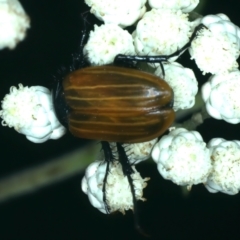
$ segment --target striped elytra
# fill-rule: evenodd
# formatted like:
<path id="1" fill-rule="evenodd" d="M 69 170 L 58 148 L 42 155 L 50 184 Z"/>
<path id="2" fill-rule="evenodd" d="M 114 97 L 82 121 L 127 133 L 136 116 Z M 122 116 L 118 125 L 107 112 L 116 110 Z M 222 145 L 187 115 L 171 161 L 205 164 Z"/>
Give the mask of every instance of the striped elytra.
<path id="1" fill-rule="evenodd" d="M 70 73 L 63 81 L 63 90 L 66 103 L 69 109 L 68 116 L 68 127 L 71 133 L 76 136 L 81 138 L 130 143 L 134 143 L 147 141 L 159 136 L 167 130 L 174 120 L 175 116 L 172 106 L 173 100 L 173 93 L 171 88 L 165 81 L 154 75 L 134 69 L 107 65 L 108 66 L 99 66 L 83 68 Z"/>

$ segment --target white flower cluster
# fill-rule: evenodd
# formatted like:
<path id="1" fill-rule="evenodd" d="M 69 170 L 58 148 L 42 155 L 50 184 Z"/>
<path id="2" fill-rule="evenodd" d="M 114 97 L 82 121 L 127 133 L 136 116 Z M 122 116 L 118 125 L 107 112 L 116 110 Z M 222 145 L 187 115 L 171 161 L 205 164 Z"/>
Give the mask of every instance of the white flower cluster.
<path id="1" fill-rule="evenodd" d="M 13 49 L 19 41 L 21 41 L 25 38 L 26 32 L 26 31 L 30 26 L 30 22 L 29 18 L 26 14 L 19 1 L 17 0 L 2 0 L 0 3 L 0 49 L 2 49 L 6 47 Z"/>
<path id="2" fill-rule="evenodd" d="M 189 50 L 193 60 L 195 59 L 197 66 L 205 73 L 209 73 L 213 74 L 203 86 L 201 90 L 202 92 L 202 97 L 205 103 L 208 114 L 214 118 L 218 119 L 222 119 L 230 123 L 235 124 L 240 123 L 240 101 L 238 101 L 238 94 L 240 87 L 240 73 L 236 59 L 239 57 L 240 49 L 240 28 L 231 22 L 227 16 L 223 14 L 219 14 L 215 15 L 209 15 L 196 20 L 197 24 L 203 23 L 206 28 L 199 31 L 198 36 L 193 41 Z"/>
<path id="3" fill-rule="evenodd" d="M 152 158 L 157 162 L 159 172 L 164 178 L 172 180 L 175 183 L 181 185 L 187 185 L 189 189 L 194 184 L 203 183 L 209 191 L 213 193 L 219 191 L 230 195 L 237 194 L 240 189 L 239 178 L 240 174 L 239 161 L 239 141 L 227 141 L 223 139 L 213 139 L 206 145 L 201 137 L 198 133 L 180 129 L 172 130 L 169 135 L 163 137 L 155 146 L 152 153 Z M 202 96 L 205 103 L 207 112 L 213 117 L 217 119 L 222 119 L 230 123 L 236 124 L 240 122 L 240 103 L 239 99 L 240 85 L 240 74 L 236 60 L 239 56 L 240 42 L 240 34 L 239 27 L 233 24 L 227 16 L 223 14 L 210 15 L 197 20 L 192 26 L 196 26 L 201 23 L 206 27 L 197 32 L 197 36 L 192 42 L 189 51 L 198 66 L 204 73 L 208 72 L 213 74 L 206 83 L 202 86 Z M 184 94 L 180 95 L 177 91 L 181 81 L 172 73 L 168 75 L 168 64 L 164 64 L 165 76 L 165 80 L 169 82 L 174 91 L 175 99 L 184 99 Z M 155 74 L 162 78 L 161 69 L 158 69 Z M 184 93 L 188 96 L 187 92 L 191 93 L 190 89 L 194 89 L 193 85 Z M 176 82 L 174 82 L 174 78 L 178 79 L 178 88 Z M 178 104 L 174 102 L 174 108 Z"/>
<path id="4" fill-rule="evenodd" d="M 57 139 L 61 137 L 65 133 L 65 129 L 60 123 L 56 117 L 54 112 L 51 95 L 50 91 L 47 88 L 39 86 L 25 87 L 21 84 L 19 84 L 19 88 L 12 86 L 10 89 L 10 93 L 5 96 L 2 102 L 2 109 L 0 112 L 0 116 L 3 120 L 2 121 L 2 126 L 14 127 L 15 130 L 22 134 L 26 135 L 27 139 L 35 143 L 41 143 L 46 141 L 49 139 Z"/>
<path id="5" fill-rule="evenodd" d="M 171 87 L 173 89 L 174 95 L 174 103 L 173 107 L 174 111 L 178 111 L 180 109 L 188 109 L 192 107 L 195 103 L 195 97 L 198 91 L 198 83 L 192 69 L 186 68 L 185 68 L 180 64 L 176 62 L 171 62 L 173 63 L 164 64 L 165 77 L 163 74 L 161 67 L 159 66 L 156 70 L 154 74 L 159 77 L 164 79 Z"/>
<path id="6" fill-rule="evenodd" d="M 203 28 L 197 32 L 197 36 L 191 43 L 189 50 L 190 54 L 203 74 L 208 73 L 214 74 L 202 88 L 202 94 L 208 113 L 216 119 L 223 119 L 230 123 L 240 123 L 240 102 L 237 97 L 240 90 L 240 75 L 236 60 L 239 56 L 240 40 L 240 32 L 238 27 L 224 14 L 211 15 L 197 19 L 195 22 L 189 22 L 187 13 L 193 10 L 198 4 L 199 0 L 175 0 L 163 1 L 149 0 L 149 4 L 153 9 L 146 12 L 146 0 L 134 0 L 130 1 L 122 0 L 84 0 L 91 8 L 91 12 L 106 24 L 99 26 L 95 26 L 84 49 L 84 53 L 92 65 L 102 65 L 112 63 L 117 54 L 150 56 L 171 54 L 180 49 L 188 43 L 196 25 L 203 24 Z M 134 173 L 130 175 L 134 186 L 134 195 L 137 200 L 143 200 L 143 190 L 146 186 L 148 178 L 143 179 L 137 171 L 134 165 L 148 158 L 153 147 L 152 157 L 157 164 L 159 172 L 166 179 L 171 179 L 175 184 L 187 186 L 189 190 L 195 184 L 203 183 L 210 192 L 220 191 L 229 194 L 236 194 L 240 189 L 240 170 L 238 161 L 240 157 L 240 143 L 236 141 L 227 141 L 223 139 L 213 139 L 207 146 L 198 132 L 179 128 L 171 131 L 157 143 L 157 139 L 142 144 L 123 144 Z M 43 142 L 49 139 L 56 139 L 64 135 L 65 129 L 58 121 L 54 113 L 50 93 L 45 87 L 24 87 L 20 84 L 19 89 L 12 87 L 9 94 L 3 100 L 0 115 L 3 125 L 7 125 L 26 135 L 28 139 L 34 142 Z M 108 174 L 105 187 L 106 202 L 104 202 L 103 186 L 107 168 L 107 162 L 103 160 L 92 163 L 88 168 L 82 182 L 82 189 L 87 194 L 92 205 L 104 213 L 119 211 L 123 213 L 129 209 L 134 209 L 133 197 L 127 176 L 124 177 L 115 143 L 110 143 L 111 148 L 114 155 L 114 161 L 109 164 Z M 174 91 L 174 110 L 187 109 L 193 107 L 198 89 L 198 85 L 193 71 L 175 62 L 178 56 L 174 57 L 164 64 L 164 74 L 160 66 L 154 70 L 156 75 L 166 80 Z M 132 35 L 122 28 L 133 24 L 136 23 L 136 28 Z"/>
<path id="7" fill-rule="evenodd" d="M 110 212 L 120 211 L 124 214 L 126 210 L 134 209 L 132 193 L 129 184 L 127 176 L 123 176 L 122 166 L 118 160 L 114 160 L 109 166 L 110 166 L 106 183 L 106 207 L 103 197 L 103 185 L 104 179 L 106 172 L 106 166 L 108 162 L 104 161 L 105 157 L 102 151 L 102 155 L 100 157 L 101 160 L 93 163 L 89 165 L 85 172 L 85 175 L 82 180 L 82 189 L 84 193 L 88 195 L 89 200 L 92 205 L 100 211 L 104 213 L 108 213 L 107 209 L 108 207 Z M 136 200 L 140 200 L 144 201 L 146 200 L 143 196 L 143 189 L 147 186 L 147 182 L 151 178 L 142 178 L 140 174 L 137 170 L 134 165 L 139 163 L 150 158 L 152 149 L 156 143 L 158 139 L 154 139 L 148 142 L 129 144 L 123 144 L 124 149 L 127 153 L 129 162 L 132 166 L 134 172 L 131 176 L 135 190 L 135 194 Z M 119 159 L 117 151 L 116 143 L 112 142 L 111 141 L 110 146 L 115 159 Z"/>
<path id="8" fill-rule="evenodd" d="M 164 178 L 172 181 L 176 184 L 188 187 L 189 191 L 193 185 L 203 183 L 209 192 L 213 193 L 220 192 L 231 195 L 237 194 L 240 189 L 240 141 L 230 141 L 220 138 L 213 139 L 206 145 L 198 132 L 194 131 L 189 131 L 182 128 L 172 130 L 168 135 L 162 137 L 160 141 L 154 146 L 152 153 L 152 158 L 157 164 L 159 172 Z"/>
<path id="9" fill-rule="evenodd" d="M 86 4 L 91 7 L 91 13 L 93 13 L 98 19 L 102 21 L 106 24 L 111 23 L 124 27 L 133 25 L 146 11 L 146 7 L 145 5 L 147 0 L 113 0 L 115 1 L 109 0 L 85 0 Z"/>
<path id="10" fill-rule="evenodd" d="M 228 194 L 232 195 L 238 193 L 240 189 L 240 141 L 228 141 L 224 139 L 220 138 L 216 138 L 211 140 L 208 144 L 212 161 L 213 169 L 206 183 L 206 187 L 210 192 L 215 193 L 219 191 Z"/>
<path id="11" fill-rule="evenodd" d="M 103 161 L 98 161 L 89 165 L 82 180 L 82 188 L 83 192 L 87 194 L 90 202 L 96 208 L 103 213 L 108 213 L 108 207 L 110 212 L 121 211 L 124 215 L 126 210 L 133 209 L 133 198 L 130 186 L 128 180 L 127 176 L 124 177 L 121 164 L 117 161 L 110 163 L 110 167 L 108 176 L 106 180 L 106 191 L 105 189 L 106 197 L 106 207 L 103 198 L 103 189 L 104 179 L 106 171 L 106 167 L 107 163 Z M 137 200 L 145 201 L 146 199 L 143 198 L 143 190 L 147 185 L 148 178 L 143 179 L 133 166 L 132 168 L 134 172 L 131 176 L 133 180 L 134 189 L 135 193 L 134 193 Z"/>
<path id="12" fill-rule="evenodd" d="M 170 9 L 164 9 L 153 9 L 150 11 L 145 13 L 142 19 L 138 23 L 135 31 L 133 34 L 134 43 L 136 51 L 139 55 L 167 55 L 173 53 L 187 43 L 191 34 L 191 30 L 190 23 L 188 20 L 188 15 L 179 11 L 174 10 Z M 168 19 L 168 21 L 165 20 Z M 178 39 L 178 41 L 175 40 Z"/>
<path id="13" fill-rule="evenodd" d="M 141 55 L 168 55 L 179 49 L 188 42 L 196 22 L 204 24 L 205 28 L 201 29 L 191 45 L 190 52 L 200 69 L 204 72 L 219 73 L 212 76 L 202 89 L 203 95 L 208 111 L 218 119 L 224 119 L 229 122 L 236 123 L 240 121 L 237 97 L 238 87 L 238 73 L 236 61 L 239 54 L 239 29 L 223 14 L 205 17 L 193 23 L 188 22 L 188 16 L 183 12 L 188 12 L 196 6 L 197 1 L 177 1 L 178 6 L 169 8 L 172 2 L 160 1 L 156 3 L 149 1 L 152 7 L 157 8 L 145 13 L 137 24 L 132 37 L 118 26 L 125 26 L 117 20 L 118 13 L 115 20 L 104 20 L 106 24 L 99 27 L 95 26 L 95 30 L 90 34 L 90 38 L 84 50 L 90 62 L 95 65 L 100 65 L 112 63 L 116 55 L 120 53 L 130 55 L 136 54 Z M 169 135 L 162 138 L 155 146 L 152 155 L 153 159 L 157 162 L 159 171 L 165 179 L 171 179 L 175 184 L 186 185 L 190 189 L 192 185 L 204 183 L 207 189 L 233 194 L 238 193 L 238 187 L 221 187 L 225 185 L 213 180 L 217 165 L 213 163 L 214 156 L 210 154 L 211 150 L 207 147 L 199 133 L 194 131 L 190 132 L 184 129 L 172 130 Z M 175 62 L 178 57 L 172 57 L 164 67 L 165 76 L 159 66 L 154 75 L 159 76 L 167 81 L 174 91 L 174 111 L 191 108 L 195 102 L 195 96 L 198 90 L 198 85 L 193 71 Z M 123 212 L 128 209 L 133 209 L 133 204 L 129 184 L 123 175 L 119 163 L 115 162 L 111 167 L 111 176 L 120 183 L 120 179 L 125 179 L 124 185 L 129 187 L 123 200 L 117 193 L 109 190 L 112 185 L 106 184 L 106 192 L 107 204 L 113 212 L 117 210 Z M 129 161 L 134 164 L 147 159 L 156 140 L 140 145 L 129 144 L 124 146 L 129 155 Z M 98 205 L 106 211 L 102 196 L 103 177 L 100 181 L 95 181 L 95 185 L 101 193 L 98 198 Z M 97 172 L 84 180 L 88 187 L 85 192 L 92 196 L 91 184 L 98 174 Z M 147 185 L 142 181 L 140 196 L 135 193 L 137 198 L 142 199 L 142 189 Z M 235 186 L 238 179 L 232 177 L 229 181 Z M 223 179 L 227 176 L 220 171 L 219 178 Z M 116 146 L 112 143 L 112 150 L 116 153 Z M 114 182 L 110 177 L 107 181 Z M 114 184 L 114 190 L 119 188 Z M 115 159 L 119 158 L 115 153 Z M 134 21 L 138 20 L 139 16 Z"/>
<path id="14" fill-rule="evenodd" d="M 199 133 L 195 131 L 189 131 L 182 128 L 177 129 L 173 130 L 167 135 L 162 137 L 158 143 L 155 146 L 152 152 L 152 156 L 153 160 L 157 163 L 158 169 L 161 175 L 166 179 L 170 179 L 176 184 L 186 186 L 190 189 L 192 185 L 206 182 L 208 176 L 211 170 L 211 162 L 209 152 L 204 141 Z"/>
<path id="15" fill-rule="evenodd" d="M 135 55 L 168 55 L 178 50 L 188 42 L 192 32 L 192 24 L 188 19 L 188 14 L 184 13 L 190 11 L 196 7 L 199 1 L 150 1 L 149 3 L 154 9 L 145 13 L 137 23 L 136 28 L 132 35 L 120 28 L 121 24 L 117 24 L 125 17 L 122 13 L 122 8 L 127 12 L 125 3 L 116 2 L 104 0 L 100 2 L 99 0 L 85 1 L 91 8 L 93 13 L 99 18 L 99 14 L 106 19 L 109 11 L 112 14 L 108 21 L 104 20 L 104 25 L 94 27 L 94 31 L 91 32 L 87 43 L 84 48 L 84 53 L 92 65 L 101 65 L 113 63 L 116 54 Z M 177 64 L 166 66 L 166 76 L 164 77 L 161 69 L 157 70 L 155 74 L 165 79 L 173 89 L 175 98 L 174 101 L 174 110 L 185 109 L 191 108 L 195 102 L 195 96 L 197 93 L 197 82 L 193 71 Z M 178 55 L 169 59 L 170 62 L 176 61 Z M 137 6 L 141 6 L 146 2 L 139 0 Z M 135 7 L 128 3 L 128 9 L 130 6 L 134 12 Z M 117 5 L 118 3 L 118 7 L 112 7 Z M 176 85 L 178 80 L 178 88 Z M 153 67 L 157 66 L 156 62 L 155 65 Z"/>
<path id="16" fill-rule="evenodd" d="M 87 57 L 89 61 L 93 65 L 103 65 L 112 63 L 116 55 L 120 53 L 125 54 L 133 55 L 135 52 L 133 44 L 131 35 L 125 30 L 124 30 L 117 25 L 111 24 L 106 24 L 98 27 L 96 24 L 94 27 L 94 31 L 90 31 L 90 36 L 88 41 L 84 48 L 84 53 Z"/>
<path id="17" fill-rule="evenodd" d="M 199 69 L 203 71 L 203 73 L 209 73 L 213 74 L 220 73 L 225 73 L 229 71 L 235 70 L 238 66 L 236 60 L 239 56 L 240 38 L 240 31 L 239 27 L 232 23 L 226 15 L 222 14 L 215 15 L 210 15 L 203 17 L 199 22 L 199 19 L 196 20 L 198 24 L 202 23 L 206 28 L 204 28 L 198 33 L 198 37 L 194 39 L 189 49 L 192 59 L 195 59 L 197 66 L 198 64 Z"/>
<path id="18" fill-rule="evenodd" d="M 87 55 L 90 62 L 95 65 L 100 65 L 112 63 L 116 54 L 121 54 L 134 55 L 135 51 L 139 55 L 153 55 L 170 54 L 180 48 L 187 43 L 191 34 L 191 24 L 188 20 L 187 15 L 178 10 L 164 9 L 153 9 L 150 11 L 145 13 L 141 19 L 137 24 L 136 29 L 132 36 L 125 31 L 121 30 L 119 26 L 113 21 L 99 27 L 95 26 L 95 29 L 91 33 L 87 44 L 85 48 L 85 54 Z M 171 61 L 176 60 L 174 57 Z M 168 21 L 164 20 L 168 19 Z"/>
<path id="19" fill-rule="evenodd" d="M 236 124 L 240 122 L 240 103 L 239 99 L 240 87 L 240 70 L 236 70 L 225 74 L 220 74 L 212 75 L 207 82 L 203 85 L 202 90 L 202 97 L 206 104 L 206 108 L 209 114 L 216 119 L 222 119 L 229 123 Z"/>

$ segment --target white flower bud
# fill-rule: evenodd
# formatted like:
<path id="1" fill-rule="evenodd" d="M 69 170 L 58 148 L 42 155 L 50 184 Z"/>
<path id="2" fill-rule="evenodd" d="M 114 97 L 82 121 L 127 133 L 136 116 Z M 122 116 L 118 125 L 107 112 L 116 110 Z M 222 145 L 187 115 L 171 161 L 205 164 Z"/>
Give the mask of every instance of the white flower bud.
<path id="1" fill-rule="evenodd" d="M 89 40 L 88 41 L 84 48 L 84 53 L 87 57 L 89 61 L 92 65 L 104 65 L 109 64 L 113 62 L 116 55 L 122 53 L 120 54 L 134 55 L 135 53 L 132 36 L 125 30 L 121 29 L 119 26 L 112 24 L 107 24 L 99 26 L 94 25 L 94 31 L 90 32 Z"/>
<path id="2" fill-rule="evenodd" d="M 14 127 L 14 129 L 20 133 L 25 134 L 28 140 L 37 143 L 41 143 L 46 141 L 49 139 L 58 139 L 64 134 L 66 130 L 60 123 L 56 117 L 54 112 L 52 100 L 50 91 L 47 88 L 39 86 L 25 87 L 21 84 L 19 84 L 19 89 L 13 86 L 10 89 L 10 93 L 5 96 L 2 102 L 2 109 L 0 112 L 0 116 L 3 120 L 2 121 L 2 126 Z"/>
<path id="3" fill-rule="evenodd" d="M 26 31 L 30 26 L 30 22 L 29 18 L 26 14 L 19 1 L 15 0 L 1 0 L 0 5 L 0 49 L 7 47 L 11 49 L 15 48 L 16 44 L 24 39 L 26 35 Z"/>
<path id="4" fill-rule="evenodd" d="M 106 24 L 110 23 L 118 25 L 122 27 L 130 26 L 134 24 L 146 11 L 146 7 L 145 6 L 146 0 L 130 0 L 132 1 L 126 0 L 85 0 L 86 4 L 90 7 L 91 7 L 91 13 L 93 13 L 98 19 L 102 21 Z"/>
<path id="5" fill-rule="evenodd" d="M 174 103 L 173 107 L 174 111 L 176 111 L 180 109 L 188 109 L 192 107 L 195 103 L 195 97 L 198 91 L 198 83 L 192 69 L 186 68 L 185 68 L 180 64 L 176 62 L 171 62 L 173 63 L 164 64 L 165 77 L 163 74 L 161 67 L 159 66 L 156 70 L 154 74 L 165 80 L 171 87 L 173 89 L 174 95 Z"/>
<path id="6" fill-rule="evenodd" d="M 173 130 L 167 135 L 162 137 L 158 143 L 154 146 L 152 153 L 152 158 L 157 164 L 158 169 L 161 175 L 166 179 L 168 179 L 179 185 L 187 185 L 190 190 L 192 185 L 206 182 L 208 176 L 211 170 L 211 162 L 210 158 L 209 151 L 206 147 L 206 145 L 201 136 L 197 131 L 189 131 L 182 128 L 177 129 Z"/>
<path id="7" fill-rule="evenodd" d="M 110 164 L 109 173 L 107 178 L 106 187 L 106 199 L 110 212 L 120 211 L 124 214 L 126 210 L 133 209 L 133 201 L 131 189 L 127 177 L 123 175 L 122 166 L 117 160 Z M 82 180 L 82 189 L 85 194 L 87 194 L 90 202 L 93 206 L 103 213 L 107 213 L 105 204 L 103 200 L 103 190 L 102 192 L 103 185 L 103 181 L 105 176 L 106 170 L 106 162 L 99 161 L 93 163 L 86 169 L 85 176 Z M 150 180 L 147 178 L 142 179 L 140 175 L 134 167 L 132 167 L 134 172 L 131 176 L 133 180 L 133 184 L 135 189 L 135 195 L 137 200 L 145 201 L 146 199 L 143 198 L 143 190 L 147 185 L 146 181 Z"/>
<path id="8" fill-rule="evenodd" d="M 152 9 L 152 10 L 144 14 L 143 18 L 138 22 L 136 30 L 133 35 L 136 52 L 140 55 L 167 55 L 172 53 L 179 49 L 188 42 L 191 34 L 190 29 L 190 23 L 187 17 L 188 15 L 183 13 L 180 11 L 175 11 L 168 9 Z M 176 57 L 170 59 L 171 61 L 176 60 Z"/>
<path id="9" fill-rule="evenodd" d="M 220 192 L 218 191 L 228 194 L 232 195 L 238 193 L 240 189 L 240 141 L 228 141 L 224 139 L 220 138 L 216 138 L 211 140 L 208 144 L 212 161 L 213 168 L 211 173 L 209 176 L 207 181 L 205 185 L 209 192 L 213 193 Z"/>
<path id="10" fill-rule="evenodd" d="M 166 8 L 174 10 L 180 10 L 185 13 L 190 12 L 198 5 L 199 1 L 200 0 L 167 0 L 169 1 L 163 0 L 148 0 L 149 4 L 151 7 L 152 8 Z"/>
<path id="11" fill-rule="evenodd" d="M 237 26 L 232 23 L 226 15 L 222 14 L 215 15 L 210 15 L 206 16 L 201 19 L 200 23 L 204 24 L 208 28 L 204 28 L 198 32 L 198 36 L 193 40 L 191 46 L 189 50 L 191 57 L 191 59 L 195 59 L 195 61 L 200 70 L 203 71 L 203 74 L 208 73 L 216 74 L 217 73 L 225 73 L 233 70 L 238 67 L 236 60 L 239 56 L 240 38 L 240 30 Z"/>
<path id="12" fill-rule="evenodd" d="M 239 99 L 240 87 L 240 70 L 235 71 L 224 74 L 218 74 L 211 76 L 209 80 L 202 87 L 202 98 L 206 104 L 206 108 L 209 115 L 216 119 L 222 119 L 232 124 L 236 124 L 240 122 L 240 103 Z"/>

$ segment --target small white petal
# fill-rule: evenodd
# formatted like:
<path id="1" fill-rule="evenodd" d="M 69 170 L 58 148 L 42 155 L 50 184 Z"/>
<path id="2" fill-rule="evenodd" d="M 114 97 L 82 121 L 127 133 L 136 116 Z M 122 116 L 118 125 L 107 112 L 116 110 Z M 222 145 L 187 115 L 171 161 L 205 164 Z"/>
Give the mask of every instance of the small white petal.
<path id="1" fill-rule="evenodd" d="M 62 137 L 66 132 L 65 126 L 64 128 L 62 125 L 52 131 L 51 136 L 50 134 L 50 139 L 56 140 Z"/>

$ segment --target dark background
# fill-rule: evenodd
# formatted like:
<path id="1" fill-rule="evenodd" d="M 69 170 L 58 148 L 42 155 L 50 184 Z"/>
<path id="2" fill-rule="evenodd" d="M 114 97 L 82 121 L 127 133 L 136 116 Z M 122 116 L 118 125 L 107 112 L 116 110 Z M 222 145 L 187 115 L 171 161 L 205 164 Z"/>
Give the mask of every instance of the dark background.
<path id="1" fill-rule="evenodd" d="M 117 214 L 108 216 L 101 213 L 90 205 L 87 196 L 79 189 L 83 173 L 67 180 L 52 185 L 31 193 L 0 203 L 0 239 L 95 239 L 143 239 L 135 230 L 133 224 L 133 215 L 130 211 L 124 216 Z M 148 162 L 140 164 L 138 168 L 143 176 L 150 176 L 151 180 L 144 194 L 148 201 L 144 204 L 139 205 L 140 212 L 139 217 L 141 224 L 151 235 L 153 239 L 240 239 L 240 195 L 230 196 L 219 193 L 215 194 L 209 194 L 202 185 L 194 186 L 189 195 L 185 196 L 179 187 L 168 181 L 163 180 L 157 172 L 155 164 Z M 21 83 L 28 86 L 41 85 L 51 88 L 54 75 L 59 67 L 70 63 L 70 55 L 76 51 L 81 34 L 81 13 L 87 10 L 82 0 L 43 0 L 39 1 L 33 0 L 23 0 L 22 4 L 31 19 L 31 28 L 25 41 L 20 43 L 14 51 L 4 50 L 0 52 L 0 74 L 1 78 L 0 99 L 9 91 L 9 87 Z M 86 141 L 75 139 L 69 134 L 57 141 L 52 141 L 42 144 L 34 144 L 26 140 L 25 137 L 8 128 L 0 127 L 1 144 L 0 175 L 2 177 L 46 161 L 51 158 L 61 155 L 85 144 Z M 212 137 L 222 137 L 228 139 L 240 139 L 239 135 L 240 131 L 239 125 L 230 125 L 221 121 L 209 120 L 199 130 L 207 143 Z M 212 0 L 207 2 L 199 13 L 203 15 L 221 13 L 226 13 L 235 24 L 240 25 L 239 11 L 239 0 Z M 203 77 L 196 71 L 200 83 L 206 81 L 207 76 Z M 195 66 L 192 61 L 189 66 Z"/>

